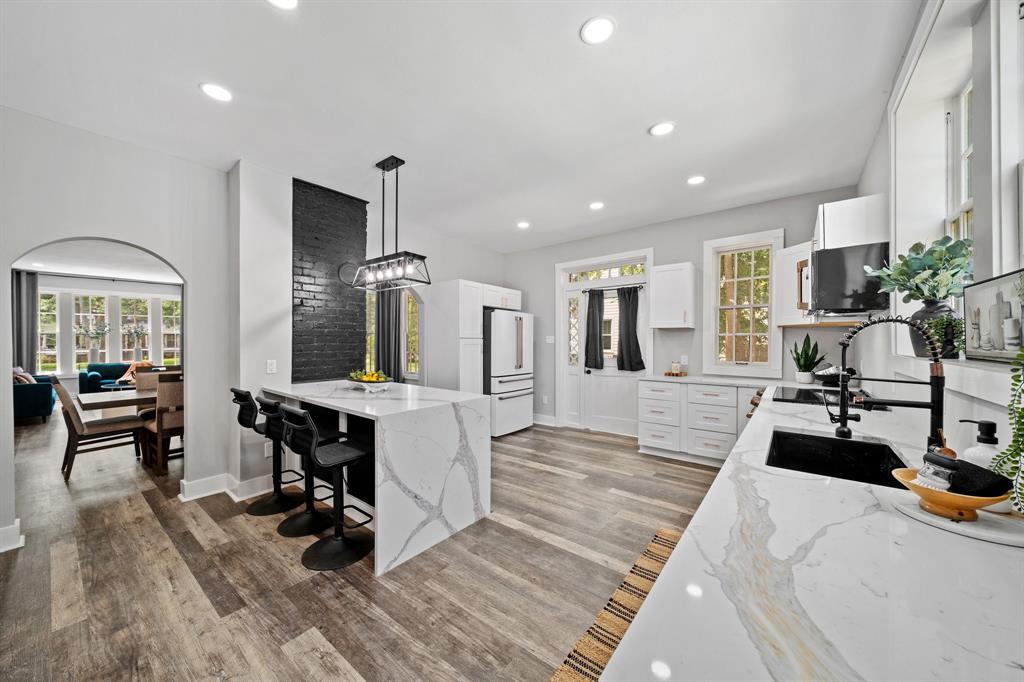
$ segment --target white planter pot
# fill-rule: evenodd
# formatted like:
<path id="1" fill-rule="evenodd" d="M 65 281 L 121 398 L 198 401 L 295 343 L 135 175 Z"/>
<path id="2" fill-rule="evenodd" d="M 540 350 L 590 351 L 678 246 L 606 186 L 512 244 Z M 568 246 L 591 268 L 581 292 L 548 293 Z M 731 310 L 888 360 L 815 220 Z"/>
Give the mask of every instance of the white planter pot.
<path id="1" fill-rule="evenodd" d="M 812 372 L 804 372 L 796 371 L 795 376 L 797 383 L 806 384 L 812 384 L 814 381 L 814 376 Z"/>
<path id="2" fill-rule="evenodd" d="M 94 347 L 88 349 L 88 360 L 90 364 L 94 364 L 99 363 L 99 349 Z"/>
<path id="3" fill-rule="evenodd" d="M 143 361 L 143 350 L 140 346 L 133 349 L 133 359 L 135 362 L 139 362 Z"/>

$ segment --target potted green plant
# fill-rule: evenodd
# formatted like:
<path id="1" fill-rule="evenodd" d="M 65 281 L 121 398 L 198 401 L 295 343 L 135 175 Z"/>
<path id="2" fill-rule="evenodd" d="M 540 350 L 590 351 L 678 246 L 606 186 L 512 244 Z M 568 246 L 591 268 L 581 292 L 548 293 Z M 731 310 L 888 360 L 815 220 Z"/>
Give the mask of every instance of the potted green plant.
<path id="1" fill-rule="evenodd" d="M 811 384 L 814 380 L 813 370 L 825 360 L 825 355 L 818 356 L 818 346 L 816 342 L 812 344 L 809 334 L 806 334 L 801 347 L 796 342 L 790 352 L 796 368 L 795 376 L 798 383 Z"/>
<path id="2" fill-rule="evenodd" d="M 148 334 L 148 329 L 146 325 L 142 324 L 130 324 L 122 327 L 122 333 L 129 341 L 133 350 L 133 360 L 140 363 L 143 359 L 143 353 L 144 349 L 141 344 L 142 339 Z"/>
<path id="3" fill-rule="evenodd" d="M 907 254 L 900 254 L 895 262 L 877 270 L 865 265 L 864 269 L 868 276 L 877 278 L 881 281 L 880 292 L 901 292 L 903 302 L 922 301 L 924 306 L 911 315 L 912 320 L 925 322 L 946 316 L 955 316 L 955 311 L 947 303 L 948 299 L 962 297 L 965 285 L 970 282 L 973 271 L 973 260 L 972 241 L 968 239 L 954 240 L 948 235 L 927 246 L 919 242 L 911 246 Z M 927 343 L 918 335 L 912 332 L 911 340 L 916 355 L 922 357 L 928 356 Z M 947 349 L 948 357 L 956 357 L 957 351 Z M 940 339 L 946 335 L 943 330 Z"/>
<path id="4" fill-rule="evenodd" d="M 74 329 L 76 334 L 84 336 L 89 340 L 88 356 L 88 360 L 91 365 L 99 362 L 99 342 L 103 340 L 110 332 L 110 325 L 103 323 L 91 327 L 83 325 L 75 325 Z"/>
<path id="5" fill-rule="evenodd" d="M 1010 399 L 1008 403 L 1008 416 L 1011 433 L 1011 439 L 1007 448 L 994 458 L 991 464 L 992 470 L 1011 479 L 1013 483 L 1010 500 L 1013 509 L 1019 513 L 1024 513 L 1024 380 L 1024 346 L 1017 353 L 1016 359 L 1012 362 Z"/>

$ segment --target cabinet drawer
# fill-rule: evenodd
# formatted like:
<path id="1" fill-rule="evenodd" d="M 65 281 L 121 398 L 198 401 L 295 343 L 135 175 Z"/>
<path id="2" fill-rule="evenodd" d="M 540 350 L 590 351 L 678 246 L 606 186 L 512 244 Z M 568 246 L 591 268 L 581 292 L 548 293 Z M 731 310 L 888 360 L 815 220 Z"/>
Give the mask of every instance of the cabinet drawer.
<path id="1" fill-rule="evenodd" d="M 686 452 L 689 453 L 725 460 L 737 440 L 733 435 L 698 429 L 688 429 Z"/>
<path id="2" fill-rule="evenodd" d="M 638 441 L 640 445 L 660 448 L 668 450 L 680 451 L 680 431 L 679 427 L 665 426 L 641 422 L 638 425 Z"/>
<path id="3" fill-rule="evenodd" d="M 679 402 L 683 385 L 664 382 L 644 381 L 640 381 L 638 391 L 639 397 L 648 399 L 674 401 Z"/>
<path id="4" fill-rule="evenodd" d="M 711 405 L 719 405 L 733 407 L 736 405 L 737 393 L 736 388 L 731 386 L 699 385 L 690 385 L 689 396 L 689 402 Z"/>
<path id="5" fill-rule="evenodd" d="M 694 404 L 688 404 L 687 421 L 687 427 L 732 434 L 736 433 L 737 422 L 736 418 L 737 414 L 735 406 L 721 407 L 716 405 Z"/>
<path id="6" fill-rule="evenodd" d="M 680 426 L 680 404 L 672 401 L 639 398 L 638 420 L 642 422 L 674 426 Z"/>

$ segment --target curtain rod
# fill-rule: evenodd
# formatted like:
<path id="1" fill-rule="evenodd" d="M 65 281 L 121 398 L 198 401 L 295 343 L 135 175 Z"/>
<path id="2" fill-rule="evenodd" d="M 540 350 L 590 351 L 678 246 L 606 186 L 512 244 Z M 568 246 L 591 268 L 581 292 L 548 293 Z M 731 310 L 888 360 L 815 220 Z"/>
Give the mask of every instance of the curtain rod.
<path id="1" fill-rule="evenodd" d="M 608 290 L 627 289 L 634 288 L 640 290 L 644 288 L 644 284 L 638 284 L 634 285 L 616 286 L 596 287 L 583 289 L 581 293 L 587 293 L 591 291 L 601 291 Z"/>

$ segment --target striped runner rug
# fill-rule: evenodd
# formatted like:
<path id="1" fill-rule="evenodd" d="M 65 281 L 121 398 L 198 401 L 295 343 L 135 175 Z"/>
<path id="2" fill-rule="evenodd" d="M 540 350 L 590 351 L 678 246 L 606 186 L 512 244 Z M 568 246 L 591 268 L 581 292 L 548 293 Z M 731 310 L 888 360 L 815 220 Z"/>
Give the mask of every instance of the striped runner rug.
<path id="1" fill-rule="evenodd" d="M 579 640 L 552 677 L 550 682 L 588 682 L 597 681 L 663 568 L 668 558 L 681 537 L 682 532 L 663 529 L 657 533 L 612 595 L 591 626 Z"/>

